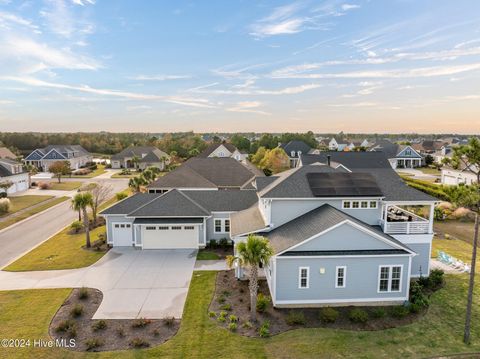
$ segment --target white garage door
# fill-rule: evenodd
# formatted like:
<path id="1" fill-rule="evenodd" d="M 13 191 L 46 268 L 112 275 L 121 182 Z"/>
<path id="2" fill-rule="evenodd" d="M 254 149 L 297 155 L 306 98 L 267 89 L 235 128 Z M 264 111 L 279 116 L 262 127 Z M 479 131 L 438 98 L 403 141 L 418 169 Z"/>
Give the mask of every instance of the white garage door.
<path id="1" fill-rule="evenodd" d="M 116 246 L 132 246 L 133 239 L 133 235 L 132 224 L 130 223 L 114 223 L 113 226 L 113 245 Z"/>
<path id="2" fill-rule="evenodd" d="M 150 226 L 142 226 L 142 235 L 143 249 L 167 249 L 190 248 L 198 248 L 198 226 L 188 225 L 152 225 Z"/>

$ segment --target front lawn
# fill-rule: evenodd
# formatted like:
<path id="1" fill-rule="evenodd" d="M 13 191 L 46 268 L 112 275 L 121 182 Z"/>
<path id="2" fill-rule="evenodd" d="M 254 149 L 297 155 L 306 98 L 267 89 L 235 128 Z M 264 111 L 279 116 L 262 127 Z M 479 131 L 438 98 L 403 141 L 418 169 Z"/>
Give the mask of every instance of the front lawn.
<path id="1" fill-rule="evenodd" d="M 433 295 L 428 313 L 417 322 L 403 327 L 379 331 L 353 331 L 318 328 L 297 329 L 266 339 L 244 337 L 221 328 L 208 317 L 208 307 L 214 292 L 216 272 L 194 272 L 187 299 L 179 332 L 171 340 L 157 347 L 138 351 L 107 352 L 96 354 L 69 352 L 63 349 L 49 348 L 42 349 L 32 348 L 3 350 L 8 358 L 21 358 L 34 355 L 39 358 L 83 357 L 126 358 L 140 357 L 145 358 L 216 358 L 223 357 L 246 358 L 310 358 L 314 357 L 343 358 L 407 358 L 434 357 L 464 353 L 478 353 L 480 349 L 480 316 L 476 309 L 480 303 L 480 292 L 476 292 L 474 311 L 472 322 L 472 344 L 468 346 L 462 343 L 465 300 L 468 281 L 466 275 L 446 275 L 446 286 Z M 43 290 L 14 291 L 0 292 L 0 304 L 3 309 L 0 313 L 0 338 L 48 338 L 48 328 L 50 321 L 59 307 L 71 292 L 65 289 Z"/>
<path id="2" fill-rule="evenodd" d="M 105 167 L 106 166 L 98 164 L 100 165 L 97 165 L 97 169 L 93 171 L 86 175 L 72 175 L 68 177 L 70 178 L 92 178 L 100 175 L 104 173 L 106 173 Z"/>
<path id="3" fill-rule="evenodd" d="M 85 245 L 85 233 L 69 234 L 71 227 L 67 227 L 61 231 L 8 266 L 3 270 L 12 271 L 28 271 L 49 270 L 68 269 L 85 267 L 94 263 L 104 255 L 104 251 L 85 250 L 81 247 Z M 92 245 L 97 240 L 99 235 L 105 233 L 105 226 L 100 226 L 90 232 Z"/>
<path id="4" fill-rule="evenodd" d="M 17 215 L 10 217 L 6 218 L 0 222 L 0 230 L 4 229 L 13 224 L 23 220 L 27 218 L 43 211 L 60 203 L 69 199 L 68 197 L 58 197 L 53 200 L 49 201 L 45 201 L 45 203 L 40 203 L 40 204 Z M 54 197 L 52 196 L 31 196 L 34 197 Z"/>
<path id="5" fill-rule="evenodd" d="M 441 171 L 435 168 L 427 167 L 422 167 L 418 168 L 415 168 L 421 171 L 423 173 L 429 175 L 441 176 Z"/>
<path id="6" fill-rule="evenodd" d="M 11 203 L 11 208 L 9 212 L 4 214 L 0 215 L 0 218 L 14 213 L 42 202 L 53 198 L 55 196 L 43 195 L 23 195 L 25 196 L 20 196 L 8 197 Z"/>
<path id="7" fill-rule="evenodd" d="M 78 189 L 82 184 L 82 182 L 72 181 L 69 181 L 65 182 L 59 182 L 61 183 L 55 182 L 50 182 L 49 190 L 55 190 L 72 191 Z"/>
<path id="8" fill-rule="evenodd" d="M 220 258 L 220 256 L 216 253 L 206 250 L 199 250 L 197 254 L 197 260 L 219 260 Z"/>

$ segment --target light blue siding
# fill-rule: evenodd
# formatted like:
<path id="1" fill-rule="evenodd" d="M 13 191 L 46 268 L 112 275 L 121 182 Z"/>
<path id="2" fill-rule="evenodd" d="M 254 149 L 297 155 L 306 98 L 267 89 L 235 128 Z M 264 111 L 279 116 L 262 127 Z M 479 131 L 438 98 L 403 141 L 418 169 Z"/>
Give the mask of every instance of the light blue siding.
<path id="1" fill-rule="evenodd" d="M 422 243 L 416 244 L 412 243 L 408 243 L 407 246 L 418 254 L 412 258 L 412 263 L 411 276 L 419 276 L 420 274 L 423 276 L 429 276 L 430 247 L 430 243 Z"/>
<path id="2" fill-rule="evenodd" d="M 230 217 L 230 213 L 226 212 L 223 212 L 219 213 L 215 213 L 211 216 L 213 217 L 208 218 L 206 222 L 207 230 L 206 232 L 207 236 L 207 243 L 211 240 L 217 240 L 217 241 L 223 238 L 231 239 L 230 238 L 230 234 L 228 233 L 215 233 L 214 228 L 214 220 L 217 219 L 222 219 L 222 220 L 231 218 Z M 222 224 L 222 230 L 223 228 L 223 222 Z"/>
<path id="3" fill-rule="evenodd" d="M 298 301 L 307 304 L 329 304 L 353 303 L 357 302 L 388 301 L 393 298 L 396 302 L 401 302 L 407 298 L 409 279 L 408 270 L 409 256 L 380 256 L 376 257 L 355 257 L 333 258 L 276 258 L 276 301 Z M 379 278 L 379 265 L 402 265 L 401 292 L 378 292 Z M 346 266 L 346 275 L 345 288 L 335 288 L 335 278 L 336 266 Z M 309 288 L 299 288 L 299 267 L 309 267 Z M 324 274 L 320 273 L 320 268 L 325 268 Z"/>
<path id="4" fill-rule="evenodd" d="M 319 207 L 324 204 L 328 204 L 370 225 L 378 225 L 379 218 L 381 218 L 380 202 L 377 203 L 377 209 L 342 209 L 342 200 L 331 200 L 327 201 L 323 200 L 300 200 L 272 200 L 271 207 L 271 222 L 277 227 L 314 209 Z"/>
<path id="5" fill-rule="evenodd" d="M 128 218 L 124 215 L 109 215 L 105 217 L 106 219 L 106 224 L 107 240 L 109 244 L 112 243 L 113 237 L 113 225 L 120 222 L 125 223 L 133 223 L 134 219 L 135 218 Z M 132 235 L 133 237 L 133 233 L 132 231 Z"/>
<path id="6" fill-rule="evenodd" d="M 364 232 L 352 226 L 351 224 L 346 223 L 310 240 L 291 250 L 294 251 L 304 251 L 327 250 L 355 250 L 388 249 L 392 249 L 397 248 Z"/>

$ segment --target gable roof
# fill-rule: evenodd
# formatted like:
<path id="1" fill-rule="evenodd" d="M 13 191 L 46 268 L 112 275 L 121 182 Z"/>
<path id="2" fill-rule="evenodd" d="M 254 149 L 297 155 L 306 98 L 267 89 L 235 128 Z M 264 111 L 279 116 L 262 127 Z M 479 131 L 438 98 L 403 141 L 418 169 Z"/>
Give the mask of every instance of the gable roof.
<path id="1" fill-rule="evenodd" d="M 75 152 L 78 154 L 74 157 L 76 158 L 84 156 L 90 156 L 90 153 L 84 149 L 81 145 L 49 145 L 44 148 L 34 149 L 24 160 L 35 160 L 33 161 L 44 159 L 58 159 L 56 158 L 45 158 L 46 154 L 47 155 L 53 150 L 63 157 L 59 159 L 65 159 L 64 154 L 70 152 Z"/>
<path id="2" fill-rule="evenodd" d="M 264 221 L 263 217 L 259 209 L 257 204 L 254 205 L 244 210 L 231 214 L 230 219 L 230 233 L 231 237 L 239 236 L 248 233 L 252 233 L 257 231 L 264 230 L 267 226 Z"/>
<path id="3" fill-rule="evenodd" d="M 304 142 L 299 140 L 293 140 L 285 144 L 281 144 L 280 147 L 286 152 L 289 157 L 292 157 L 290 153 L 294 150 L 295 154 L 293 157 L 298 157 L 298 151 L 301 151 L 301 153 L 308 153 L 311 149 L 311 147 Z"/>
<path id="4" fill-rule="evenodd" d="M 11 151 L 6 147 L 0 147 L 0 158 L 5 158 L 16 159 L 17 156 Z"/>
<path id="5" fill-rule="evenodd" d="M 238 149 L 233 144 L 225 142 L 221 142 L 223 143 L 213 143 L 208 146 L 205 150 L 200 153 L 197 157 L 202 158 L 206 158 L 212 153 L 219 147 L 222 145 L 228 150 L 232 153 Z"/>
<path id="6" fill-rule="evenodd" d="M 318 162 L 323 163 L 327 163 L 327 156 L 330 156 L 331 160 L 340 163 L 353 172 L 361 172 L 370 173 L 375 179 L 387 201 L 437 201 L 437 199 L 423 192 L 417 190 L 407 185 L 392 168 L 387 158 L 383 152 L 348 152 L 326 151 L 319 154 L 307 154 L 301 156 L 301 162 L 303 166 Z"/>
<path id="7" fill-rule="evenodd" d="M 232 158 L 209 157 L 205 158 L 200 158 L 196 157 L 190 159 L 173 171 L 158 179 L 148 186 L 148 188 L 240 188 L 254 179 L 256 175 L 244 165 L 238 161 Z"/>
<path id="8" fill-rule="evenodd" d="M 116 203 L 113 205 L 100 212 L 100 214 L 113 215 L 117 214 L 120 215 L 124 215 L 129 213 L 133 211 L 143 205 L 160 196 L 160 194 L 148 193 L 138 193 L 136 194 Z"/>
<path id="9" fill-rule="evenodd" d="M 182 191 L 186 196 L 204 208 L 211 212 L 221 212 L 240 211 L 250 207 L 258 201 L 258 197 L 255 190 L 225 189 L 214 191 L 196 190 Z"/>
<path id="10" fill-rule="evenodd" d="M 129 213 L 128 216 L 135 217 L 205 217 L 210 215 L 210 212 L 201 206 L 182 192 L 178 190 L 174 189 L 157 197 L 135 210 Z"/>
<path id="11" fill-rule="evenodd" d="M 390 141 L 386 139 L 383 139 L 378 141 L 372 146 L 371 151 L 380 151 L 384 153 L 385 153 L 386 157 L 389 158 L 393 158 L 398 154 L 400 150 L 399 145 Z"/>
<path id="12" fill-rule="evenodd" d="M 126 157 L 131 157 L 135 156 L 139 157 L 139 162 L 155 162 L 163 157 L 170 157 L 163 151 L 162 151 L 156 147 L 152 146 L 131 146 L 127 148 L 116 154 L 111 157 L 112 160 L 120 160 Z M 143 154 L 146 154 L 146 156 L 142 157 Z"/>
<path id="13" fill-rule="evenodd" d="M 276 254 L 278 254 L 312 237 L 346 221 L 349 221 L 380 237 L 389 242 L 395 247 L 403 250 L 407 253 L 412 253 L 411 249 L 396 239 L 384 233 L 376 227 L 367 224 L 335 208 L 328 204 L 325 204 L 296 218 L 269 232 L 261 234 L 268 238 Z"/>

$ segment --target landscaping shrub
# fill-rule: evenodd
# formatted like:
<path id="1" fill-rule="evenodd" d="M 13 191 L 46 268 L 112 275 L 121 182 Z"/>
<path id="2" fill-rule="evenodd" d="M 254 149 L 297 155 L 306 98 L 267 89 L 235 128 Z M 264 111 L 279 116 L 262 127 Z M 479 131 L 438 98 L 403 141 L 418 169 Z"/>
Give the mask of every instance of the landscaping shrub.
<path id="1" fill-rule="evenodd" d="M 418 279 L 417 282 L 420 286 L 425 288 L 429 286 L 429 278 L 427 277 L 425 277 L 421 275 Z"/>
<path id="2" fill-rule="evenodd" d="M 88 299 L 89 295 L 88 289 L 86 287 L 82 287 L 79 289 L 78 298 L 82 300 Z"/>
<path id="3" fill-rule="evenodd" d="M 226 318 L 228 314 L 226 311 L 221 311 L 218 316 L 217 319 L 220 322 L 225 322 L 226 320 Z"/>
<path id="4" fill-rule="evenodd" d="M 386 316 L 386 312 L 384 308 L 376 308 L 372 310 L 372 316 L 377 319 L 382 318 Z"/>
<path id="5" fill-rule="evenodd" d="M 72 317 L 78 317 L 82 315 L 83 313 L 83 305 L 79 304 L 77 304 L 71 309 L 70 313 Z"/>
<path id="6" fill-rule="evenodd" d="M 160 331 L 158 329 L 154 329 L 152 333 L 155 337 L 158 337 L 160 335 Z"/>
<path id="7" fill-rule="evenodd" d="M 226 297 L 230 296 L 231 294 L 231 292 L 226 290 L 224 290 L 223 292 L 222 290 L 222 295 Z"/>
<path id="8" fill-rule="evenodd" d="M 213 239 L 212 238 L 209 242 L 208 247 L 212 249 L 218 248 L 217 247 L 217 241 Z"/>
<path id="9" fill-rule="evenodd" d="M 320 320 L 324 323 L 334 323 L 337 319 L 339 315 L 339 312 L 336 310 L 330 307 L 325 307 L 320 310 Z"/>
<path id="10" fill-rule="evenodd" d="M 70 227 L 74 233 L 78 233 L 83 227 L 83 226 L 82 222 L 77 220 L 77 221 L 72 222 L 72 225 L 71 223 Z"/>
<path id="11" fill-rule="evenodd" d="M 408 308 L 411 313 L 419 313 L 421 311 L 422 307 L 422 306 L 419 305 L 414 303 L 411 303 Z"/>
<path id="12" fill-rule="evenodd" d="M 271 300 L 269 296 L 266 296 L 261 293 L 260 292 L 257 296 L 256 310 L 259 312 L 265 312 Z"/>
<path id="13" fill-rule="evenodd" d="M 439 207 L 435 207 L 434 210 L 434 219 L 437 221 L 443 221 L 445 218 L 445 213 L 444 209 L 443 209 Z"/>
<path id="14" fill-rule="evenodd" d="M 229 246 L 229 243 L 227 238 L 221 238 L 218 243 L 220 247 L 225 248 Z"/>
<path id="15" fill-rule="evenodd" d="M 125 335 L 125 331 L 123 327 L 119 328 L 118 329 L 117 327 L 116 332 L 119 337 L 124 337 Z"/>
<path id="16" fill-rule="evenodd" d="M 434 290 L 438 289 L 443 286 L 444 280 L 444 274 L 443 270 L 438 269 L 434 269 L 430 272 L 429 281 L 429 288 Z"/>
<path id="17" fill-rule="evenodd" d="M 59 324 L 54 330 L 58 333 L 64 333 L 68 335 L 72 338 L 76 336 L 76 325 L 74 321 L 69 319 L 61 322 Z"/>
<path id="18" fill-rule="evenodd" d="M 242 325 L 243 328 L 251 329 L 253 326 L 253 324 L 249 321 L 245 321 Z"/>
<path id="19" fill-rule="evenodd" d="M 409 186 L 419 190 L 432 196 L 440 199 L 445 201 L 449 201 L 449 196 L 443 191 L 441 186 L 436 185 L 426 181 L 415 180 L 407 177 L 402 177 L 402 178 Z"/>
<path id="20" fill-rule="evenodd" d="M 353 308 L 348 314 L 349 320 L 355 323 L 365 323 L 367 322 L 369 318 L 368 314 L 365 310 L 357 308 Z"/>
<path id="21" fill-rule="evenodd" d="M 226 303 L 220 306 L 221 311 L 222 310 L 227 311 L 231 311 L 232 309 L 231 304 Z"/>
<path id="22" fill-rule="evenodd" d="M 130 346 L 137 349 L 140 348 L 145 348 L 150 346 L 150 344 L 145 340 L 141 338 L 137 337 L 135 338 L 133 338 L 129 343 Z"/>
<path id="23" fill-rule="evenodd" d="M 173 326 L 175 322 L 175 318 L 173 316 L 171 317 L 167 317 L 163 318 L 163 323 L 164 325 L 169 327 Z"/>
<path id="24" fill-rule="evenodd" d="M 399 319 L 403 318 L 409 314 L 409 308 L 404 306 L 395 306 L 391 308 L 391 313 L 390 313 L 392 317 Z"/>
<path id="25" fill-rule="evenodd" d="M 103 330 L 107 328 L 107 324 L 105 320 L 98 320 L 92 324 L 92 330 L 95 331 Z"/>
<path id="26" fill-rule="evenodd" d="M 213 311 L 209 311 L 208 314 L 209 317 L 211 318 L 216 317 L 216 313 Z"/>
<path id="27" fill-rule="evenodd" d="M 102 339 L 98 338 L 92 338 L 85 341 L 85 344 L 87 348 L 87 351 L 89 351 L 93 349 L 95 349 L 103 345 L 104 343 L 104 341 Z"/>
<path id="28" fill-rule="evenodd" d="M 46 182 L 40 182 L 39 181 L 38 188 L 42 190 L 46 190 L 50 188 L 50 184 Z"/>
<path id="29" fill-rule="evenodd" d="M 115 196 L 117 201 L 120 201 L 128 197 L 128 195 L 126 193 L 122 192 L 117 192 Z"/>
<path id="30" fill-rule="evenodd" d="M 7 198 L 7 192 L 0 192 L 0 199 L 3 198 Z M 33 187 L 33 184 L 32 185 Z"/>
<path id="31" fill-rule="evenodd" d="M 270 329 L 270 325 L 269 321 L 264 321 L 261 326 L 260 325 L 258 332 L 259 330 L 259 336 L 263 338 L 268 337 L 270 336 L 270 332 L 269 327 Z"/>
<path id="32" fill-rule="evenodd" d="M 236 322 L 238 321 L 238 317 L 232 314 L 232 315 L 229 316 L 230 323 L 231 322 Z"/>
<path id="33" fill-rule="evenodd" d="M 144 318 L 138 318 L 140 319 L 136 319 L 132 324 L 132 328 L 143 328 L 150 324 L 152 320 Z"/>
<path id="34" fill-rule="evenodd" d="M 237 329 L 237 323 L 235 322 L 230 322 L 228 325 L 228 329 L 232 331 L 236 331 Z"/>
<path id="35" fill-rule="evenodd" d="M 226 298 L 222 295 L 217 298 L 217 302 L 220 304 L 224 303 L 226 300 Z"/>
<path id="36" fill-rule="evenodd" d="M 427 296 L 424 292 L 424 290 L 420 283 L 415 281 L 411 283 L 410 290 L 410 302 L 417 305 L 421 307 L 427 307 L 429 304 L 429 300 Z"/>
<path id="37" fill-rule="evenodd" d="M 288 325 L 304 325 L 306 321 L 304 314 L 302 311 L 297 311 L 291 310 L 286 317 L 285 320 Z"/>
<path id="38" fill-rule="evenodd" d="M 9 212 L 11 208 L 11 203 L 9 199 L 7 198 L 1 198 L 0 201 L 0 214 L 4 214 Z"/>

